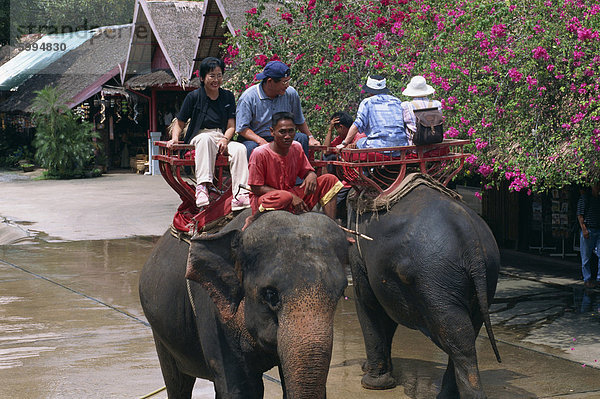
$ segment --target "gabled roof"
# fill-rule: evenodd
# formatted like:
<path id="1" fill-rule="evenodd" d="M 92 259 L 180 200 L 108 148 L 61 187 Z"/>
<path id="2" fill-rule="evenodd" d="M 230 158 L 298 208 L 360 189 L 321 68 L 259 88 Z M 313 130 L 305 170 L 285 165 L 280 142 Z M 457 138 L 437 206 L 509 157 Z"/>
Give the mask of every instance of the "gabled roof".
<path id="1" fill-rule="evenodd" d="M 204 2 L 194 1 L 155 1 L 137 0 L 134 15 L 134 24 L 136 28 L 131 37 L 131 43 L 125 69 L 122 78 L 143 74 L 152 73 L 151 65 L 154 54 L 153 46 L 158 46 L 164 55 L 173 76 L 178 84 L 189 81 L 191 76 L 196 52 L 197 32 L 203 18 Z"/>
<path id="2" fill-rule="evenodd" d="M 49 85 L 54 86 L 62 93 L 61 98 L 72 107 L 78 104 L 100 90 L 102 85 L 118 75 L 122 64 L 125 60 L 132 24 L 106 27 L 91 30 L 92 34 L 89 39 L 57 60 L 31 76 L 13 95 L 0 105 L 0 111 L 9 112 L 31 112 L 31 105 L 36 95 L 35 91 L 40 90 Z"/>
<path id="3" fill-rule="evenodd" d="M 226 32 L 234 33 L 234 24 L 227 18 L 226 9 L 221 0 L 187 1 L 157 1 L 137 0 L 134 15 L 135 31 L 132 35 L 130 48 L 125 69 L 121 75 L 125 86 L 130 86 L 128 82 L 135 77 L 137 86 L 142 82 L 151 83 L 154 79 L 145 79 L 137 76 L 157 72 L 151 68 L 155 52 L 154 47 L 158 46 L 162 52 L 169 67 L 171 73 L 179 86 L 189 86 L 195 69 L 197 69 L 198 61 L 208 56 L 218 56 L 221 52 L 219 45 L 225 41 Z M 242 3 L 252 4 L 250 2 L 242 1 Z M 163 84 L 168 84 L 166 79 Z"/>

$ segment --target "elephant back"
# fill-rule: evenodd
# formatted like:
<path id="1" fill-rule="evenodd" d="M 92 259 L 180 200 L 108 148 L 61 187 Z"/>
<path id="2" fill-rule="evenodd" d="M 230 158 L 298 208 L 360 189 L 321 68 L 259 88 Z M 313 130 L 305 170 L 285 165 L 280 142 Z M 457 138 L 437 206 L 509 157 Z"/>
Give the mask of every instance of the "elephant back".
<path id="1" fill-rule="evenodd" d="M 364 191 L 360 193 L 354 192 L 349 196 L 348 201 L 352 208 L 360 214 L 371 212 L 387 211 L 416 188 L 422 185 L 424 185 L 445 195 L 455 200 L 462 201 L 462 196 L 456 192 L 446 187 L 438 181 L 426 174 L 418 173 L 413 173 L 406 176 L 400 185 L 392 192 L 386 195 L 369 195 L 369 193 Z"/>

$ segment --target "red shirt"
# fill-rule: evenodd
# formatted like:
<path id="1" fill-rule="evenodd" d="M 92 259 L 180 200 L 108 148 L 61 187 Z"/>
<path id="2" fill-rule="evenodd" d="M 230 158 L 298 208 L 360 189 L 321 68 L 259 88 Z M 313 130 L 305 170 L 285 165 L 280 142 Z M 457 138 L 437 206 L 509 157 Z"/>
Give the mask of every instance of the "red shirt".
<path id="1" fill-rule="evenodd" d="M 282 190 L 289 190 L 296 186 L 296 177 L 305 178 L 309 171 L 314 171 L 305 154 L 300 143 L 294 141 L 286 156 L 282 156 L 273 151 L 270 147 L 270 143 L 265 144 L 253 150 L 249 162 L 249 174 L 248 185 L 259 186 L 266 185 L 275 189 Z"/>

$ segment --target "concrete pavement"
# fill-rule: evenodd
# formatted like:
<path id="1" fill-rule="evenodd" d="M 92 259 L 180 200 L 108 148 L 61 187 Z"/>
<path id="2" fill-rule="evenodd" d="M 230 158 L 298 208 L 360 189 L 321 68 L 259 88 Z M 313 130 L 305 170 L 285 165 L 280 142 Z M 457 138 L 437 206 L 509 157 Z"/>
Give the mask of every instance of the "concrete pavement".
<path id="1" fill-rule="evenodd" d="M 169 225 L 180 200 L 161 177 L 117 173 L 91 179 L 60 181 L 36 181 L 21 173 L 0 174 L 0 222 L 0 240 L 35 241 L 43 244 L 31 246 L 0 245 L 0 328 L 5 338 L 0 344 L 0 380 L 5 381 L 0 397 L 134 397 L 160 387 L 162 382 L 149 329 L 145 326 L 137 296 L 137 275 L 156 238 L 110 240 L 135 236 L 159 236 Z M 595 366 L 600 360 L 596 313 L 578 313 L 572 303 L 577 295 L 583 296 L 577 261 L 552 258 L 504 250 L 502 275 L 492 312 L 492 321 L 504 363 L 496 363 L 484 332 L 479 338 L 477 349 L 484 387 L 490 398 L 525 398 L 548 397 L 589 398 L 600 397 L 600 371 Z M 331 398 L 429 398 L 435 396 L 447 357 L 420 333 L 400 328 L 395 338 L 393 354 L 396 377 L 403 385 L 385 393 L 360 389 L 360 365 L 364 359 L 364 348 L 354 309 L 353 294 L 349 286 L 346 300 L 340 302 L 335 323 L 336 336 L 328 386 Z M 200 391 L 193 397 L 212 398 L 210 383 L 198 381 Z M 281 397 L 280 386 L 267 380 L 267 398 Z M 30 375 L 36 375 L 43 383 L 31 383 Z M 124 377 L 129 384 L 113 384 Z M 269 375 L 276 379 L 278 374 L 272 370 Z"/>
<path id="2" fill-rule="evenodd" d="M 116 173 L 106 174 L 96 178 L 67 180 L 34 180 L 35 172 L 29 174 L 0 172 L 0 221 L 5 221 L 0 228 L 0 244 L 22 239 L 26 236 L 33 237 L 38 236 L 43 237 L 45 241 L 69 241 L 111 239 L 139 236 L 159 236 L 167 229 L 180 202 L 179 197 L 161 177 L 128 173 Z"/>

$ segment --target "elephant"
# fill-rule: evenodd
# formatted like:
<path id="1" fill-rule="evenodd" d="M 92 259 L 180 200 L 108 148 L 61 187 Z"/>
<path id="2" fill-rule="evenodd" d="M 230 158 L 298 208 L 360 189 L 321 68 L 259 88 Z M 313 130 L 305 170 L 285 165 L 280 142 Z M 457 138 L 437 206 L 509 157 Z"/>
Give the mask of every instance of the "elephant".
<path id="1" fill-rule="evenodd" d="M 397 386 L 392 374 L 391 345 L 398 324 L 421 331 L 450 356 L 438 398 L 485 398 L 480 379 L 475 348 L 476 337 L 484 323 L 497 360 L 501 362 L 490 322 L 488 309 L 495 293 L 500 264 L 499 251 L 492 232 L 480 216 L 461 201 L 448 195 L 445 186 L 441 190 L 429 184 L 418 184 L 394 204 L 381 211 L 356 212 L 358 206 L 349 201 L 351 225 L 373 241 L 357 237 L 357 243 L 350 251 L 350 263 L 356 298 L 356 308 L 363 335 L 367 358 L 363 366 L 362 387 L 369 389 L 388 389 Z"/>
<path id="2" fill-rule="evenodd" d="M 211 379 L 218 399 L 247 399 L 262 398 L 264 394 L 262 374 L 277 365 L 285 398 L 325 399 L 325 389 L 333 345 L 333 319 L 336 306 L 347 285 L 348 245 L 345 233 L 327 216 L 314 212 L 297 215 L 284 211 L 270 211 L 262 215 L 242 231 L 249 209 L 240 214 L 216 234 L 193 237 L 189 243 L 175 237 L 168 231 L 158 241 L 140 275 L 139 292 L 142 308 L 152 330 L 161 369 L 169 399 L 190 398 L 196 378 Z"/>

